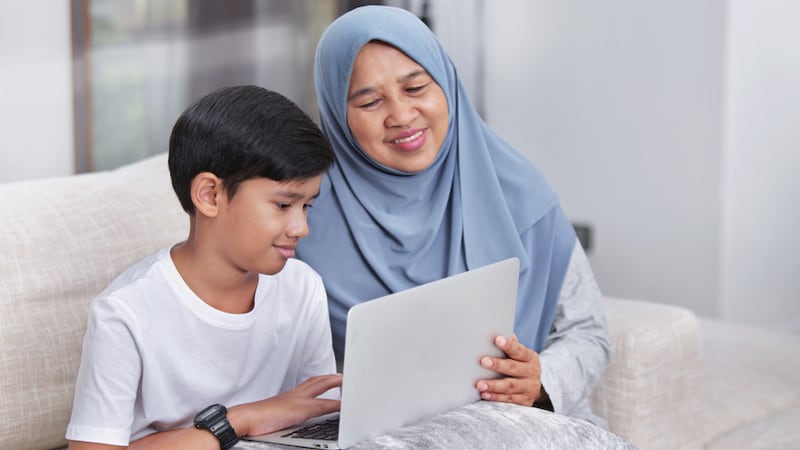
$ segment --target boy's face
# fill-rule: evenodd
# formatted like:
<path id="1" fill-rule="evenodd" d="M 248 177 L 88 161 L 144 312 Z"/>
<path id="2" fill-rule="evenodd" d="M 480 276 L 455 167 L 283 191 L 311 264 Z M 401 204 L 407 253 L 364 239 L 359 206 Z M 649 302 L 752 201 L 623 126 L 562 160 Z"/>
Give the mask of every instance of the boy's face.
<path id="1" fill-rule="evenodd" d="M 219 219 L 219 250 L 230 263 L 243 272 L 261 273 L 273 275 L 281 271 L 289 258 L 294 256 L 299 239 L 308 235 L 307 216 L 308 209 L 319 192 L 322 175 L 312 178 L 279 183 L 266 178 L 258 178 L 247 180 L 240 184 L 234 196 L 229 199 L 226 192 L 219 196 L 221 201 Z"/>

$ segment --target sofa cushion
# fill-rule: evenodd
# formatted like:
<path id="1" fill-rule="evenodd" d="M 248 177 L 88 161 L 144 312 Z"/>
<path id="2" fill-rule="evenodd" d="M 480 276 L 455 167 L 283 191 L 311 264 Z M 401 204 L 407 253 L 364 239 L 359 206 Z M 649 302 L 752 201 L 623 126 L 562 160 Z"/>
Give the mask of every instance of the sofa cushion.
<path id="1" fill-rule="evenodd" d="M 737 428 L 724 435 L 718 437 L 705 449 L 710 450 L 744 450 L 763 449 L 767 450 L 784 449 L 796 449 L 800 447 L 800 406 L 796 406 L 770 416 L 763 417 L 756 421 Z"/>
<path id="2" fill-rule="evenodd" d="M 80 357 L 88 304 L 118 273 L 137 260 L 159 248 L 184 239 L 188 230 L 188 216 L 181 210 L 170 184 L 165 153 L 113 171 L 0 185 L 0 197 L 3 201 L 2 233 L 0 237 L 0 424 L 0 442 L 5 449 L 48 449 L 65 445 L 64 435 L 72 404 L 74 384 Z"/>
<path id="3" fill-rule="evenodd" d="M 705 443 L 718 448 L 724 448 L 721 443 L 734 443 L 726 434 L 732 433 L 752 442 L 761 441 L 756 447 L 726 447 L 731 448 L 786 448 L 779 446 L 766 445 L 771 442 L 778 443 L 787 436 L 787 417 L 794 419 L 794 447 L 800 446 L 798 411 L 800 402 L 800 335 L 741 324 L 703 318 L 701 324 L 705 354 L 704 362 L 705 398 Z"/>
<path id="4" fill-rule="evenodd" d="M 356 445 L 351 450 L 418 449 L 579 449 L 636 449 L 622 438 L 586 421 L 552 413 L 541 409 L 504 403 L 478 401 L 457 409 L 435 416 Z M 234 448 L 256 450 L 295 448 L 279 445 L 242 441 Z"/>

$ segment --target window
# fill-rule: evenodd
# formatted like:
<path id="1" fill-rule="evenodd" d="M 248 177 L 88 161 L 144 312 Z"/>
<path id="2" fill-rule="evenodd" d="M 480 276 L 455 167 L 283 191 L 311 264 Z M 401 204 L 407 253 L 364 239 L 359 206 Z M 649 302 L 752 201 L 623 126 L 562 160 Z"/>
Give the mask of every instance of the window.
<path id="1" fill-rule="evenodd" d="M 76 167 L 78 172 L 109 169 L 167 150 L 170 130 L 178 116 L 192 101 L 217 88 L 237 84 L 255 84 L 280 92 L 294 101 L 313 118 L 317 117 L 312 75 L 313 55 L 319 35 L 338 14 L 340 2 L 332 0 L 83 0 L 72 2 L 75 101 Z"/>

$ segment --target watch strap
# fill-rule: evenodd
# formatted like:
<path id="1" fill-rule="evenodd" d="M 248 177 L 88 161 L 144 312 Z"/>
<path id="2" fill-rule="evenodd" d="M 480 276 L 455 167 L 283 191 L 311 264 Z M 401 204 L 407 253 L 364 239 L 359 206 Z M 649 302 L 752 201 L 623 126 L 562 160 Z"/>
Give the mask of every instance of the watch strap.
<path id="1" fill-rule="evenodd" d="M 220 426 L 216 430 L 208 429 L 218 438 L 222 450 L 227 450 L 233 447 L 239 440 L 239 439 L 235 431 L 226 418 L 220 422 Z"/>

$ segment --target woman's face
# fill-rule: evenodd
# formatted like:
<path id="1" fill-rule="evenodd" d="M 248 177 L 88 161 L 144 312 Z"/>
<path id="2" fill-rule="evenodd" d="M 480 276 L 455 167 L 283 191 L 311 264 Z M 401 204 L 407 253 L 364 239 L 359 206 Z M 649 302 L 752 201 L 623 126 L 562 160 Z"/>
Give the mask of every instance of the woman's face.
<path id="1" fill-rule="evenodd" d="M 371 42 L 365 45 L 357 55 L 351 77 L 347 103 L 347 122 L 352 133 L 365 152 L 375 161 L 397 170 L 415 173 L 430 167 L 439 151 L 446 136 L 448 125 L 448 108 L 446 98 L 441 88 L 420 65 L 395 48 L 384 44 Z"/>

